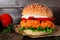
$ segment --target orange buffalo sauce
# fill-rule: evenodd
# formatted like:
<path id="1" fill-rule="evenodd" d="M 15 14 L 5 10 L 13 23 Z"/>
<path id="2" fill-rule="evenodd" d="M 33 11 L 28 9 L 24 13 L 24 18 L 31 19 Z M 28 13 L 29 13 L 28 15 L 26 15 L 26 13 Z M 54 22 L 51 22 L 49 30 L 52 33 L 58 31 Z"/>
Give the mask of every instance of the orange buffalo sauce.
<path id="1" fill-rule="evenodd" d="M 46 22 L 42 21 L 41 26 L 43 28 L 47 27 L 46 26 L 50 28 L 54 28 L 55 27 L 53 22 L 51 21 L 44 21 Z"/>
<path id="2" fill-rule="evenodd" d="M 23 20 L 20 22 L 20 26 L 26 28 L 31 27 L 38 28 L 40 26 L 43 28 L 47 27 L 46 26 L 51 28 L 55 28 L 55 26 L 53 22 L 52 21 L 48 21 L 48 20 L 45 21 L 41 20 L 43 21 L 37 20 Z"/>

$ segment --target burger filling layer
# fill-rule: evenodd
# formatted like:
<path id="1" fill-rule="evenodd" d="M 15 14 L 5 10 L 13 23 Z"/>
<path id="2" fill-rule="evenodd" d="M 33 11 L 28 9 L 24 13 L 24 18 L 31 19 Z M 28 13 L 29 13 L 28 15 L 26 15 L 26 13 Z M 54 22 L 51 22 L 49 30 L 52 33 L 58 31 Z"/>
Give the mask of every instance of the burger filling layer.
<path id="1" fill-rule="evenodd" d="M 20 29 L 18 29 L 22 31 L 27 30 L 31 30 L 32 32 L 37 31 L 41 31 L 51 33 L 54 31 L 55 27 L 54 23 L 52 21 L 44 19 L 40 18 L 42 19 L 38 18 L 31 18 L 31 17 L 27 19 L 22 19 L 22 21 L 20 23 Z"/>

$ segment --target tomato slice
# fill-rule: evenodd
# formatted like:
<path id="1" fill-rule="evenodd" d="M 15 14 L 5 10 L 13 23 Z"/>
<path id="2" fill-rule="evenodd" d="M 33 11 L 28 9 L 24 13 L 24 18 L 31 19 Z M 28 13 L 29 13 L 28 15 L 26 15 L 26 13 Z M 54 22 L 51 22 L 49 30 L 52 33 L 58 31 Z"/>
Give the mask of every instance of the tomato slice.
<path id="1" fill-rule="evenodd" d="M 22 20 L 26 20 L 26 18 L 22 18 Z"/>
<path id="2" fill-rule="evenodd" d="M 28 20 L 35 19 L 35 18 L 31 16 L 31 17 L 28 18 Z"/>
<path id="3" fill-rule="evenodd" d="M 55 18 L 39 18 L 29 17 L 28 19 L 24 18 L 21 19 L 23 20 L 55 20 Z"/>
<path id="4" fill-rule="evenodd" d="M 36 20 L 55 20 L 55 18 L 36 18 Z"/>

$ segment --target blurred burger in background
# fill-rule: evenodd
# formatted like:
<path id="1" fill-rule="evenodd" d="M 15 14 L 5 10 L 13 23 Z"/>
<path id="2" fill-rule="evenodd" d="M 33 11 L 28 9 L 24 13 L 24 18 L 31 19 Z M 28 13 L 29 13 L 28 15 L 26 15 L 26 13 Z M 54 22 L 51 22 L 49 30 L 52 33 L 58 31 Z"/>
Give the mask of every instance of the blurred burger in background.
<path id="1" fill-rule="evenodd" d="M 24 32 L 25 35 L 32 36 L 39 36 L 53 33 L 55 29 L 55 26 L 53 22 L 52 23 L 53 19 L 54 21 L 53 14 L 52 10 L 48 7 L 41 4 L 30 4 L 28 5 L 23 9 L 22 14 L 21 20 L 22 19 L 20 22 L 20 24 L 18 28 L 17 29 L 19 33 L 20 31 Z"/>

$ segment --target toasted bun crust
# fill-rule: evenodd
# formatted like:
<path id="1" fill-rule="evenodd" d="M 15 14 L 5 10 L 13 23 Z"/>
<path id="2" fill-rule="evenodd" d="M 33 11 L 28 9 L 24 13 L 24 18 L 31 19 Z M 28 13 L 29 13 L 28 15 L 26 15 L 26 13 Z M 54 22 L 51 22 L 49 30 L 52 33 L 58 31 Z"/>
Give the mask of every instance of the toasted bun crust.
<path id="1" fill-rule="evenodd" d="M 44 16 L 53 17 L 53 13 L 50 8 L 47 7 L 41 4 L 29 4 L 31 5 L 27 5 L 23 10 L 22 13 L 23 17 L 25 15 L 35 15 L 36 17 L 36 15 L 40 16 Z"/>
<path id="2" fill-rule="evenodd" d="M 49 33 L 41 31 L 37 31 L 33 32 L 30 30 L 24 30 L 24 33 L 27 35 L 34 35 L 34 36 L 38 35 L 42 36 L 43 35 L 52 34 L 50 33 Z"/>

